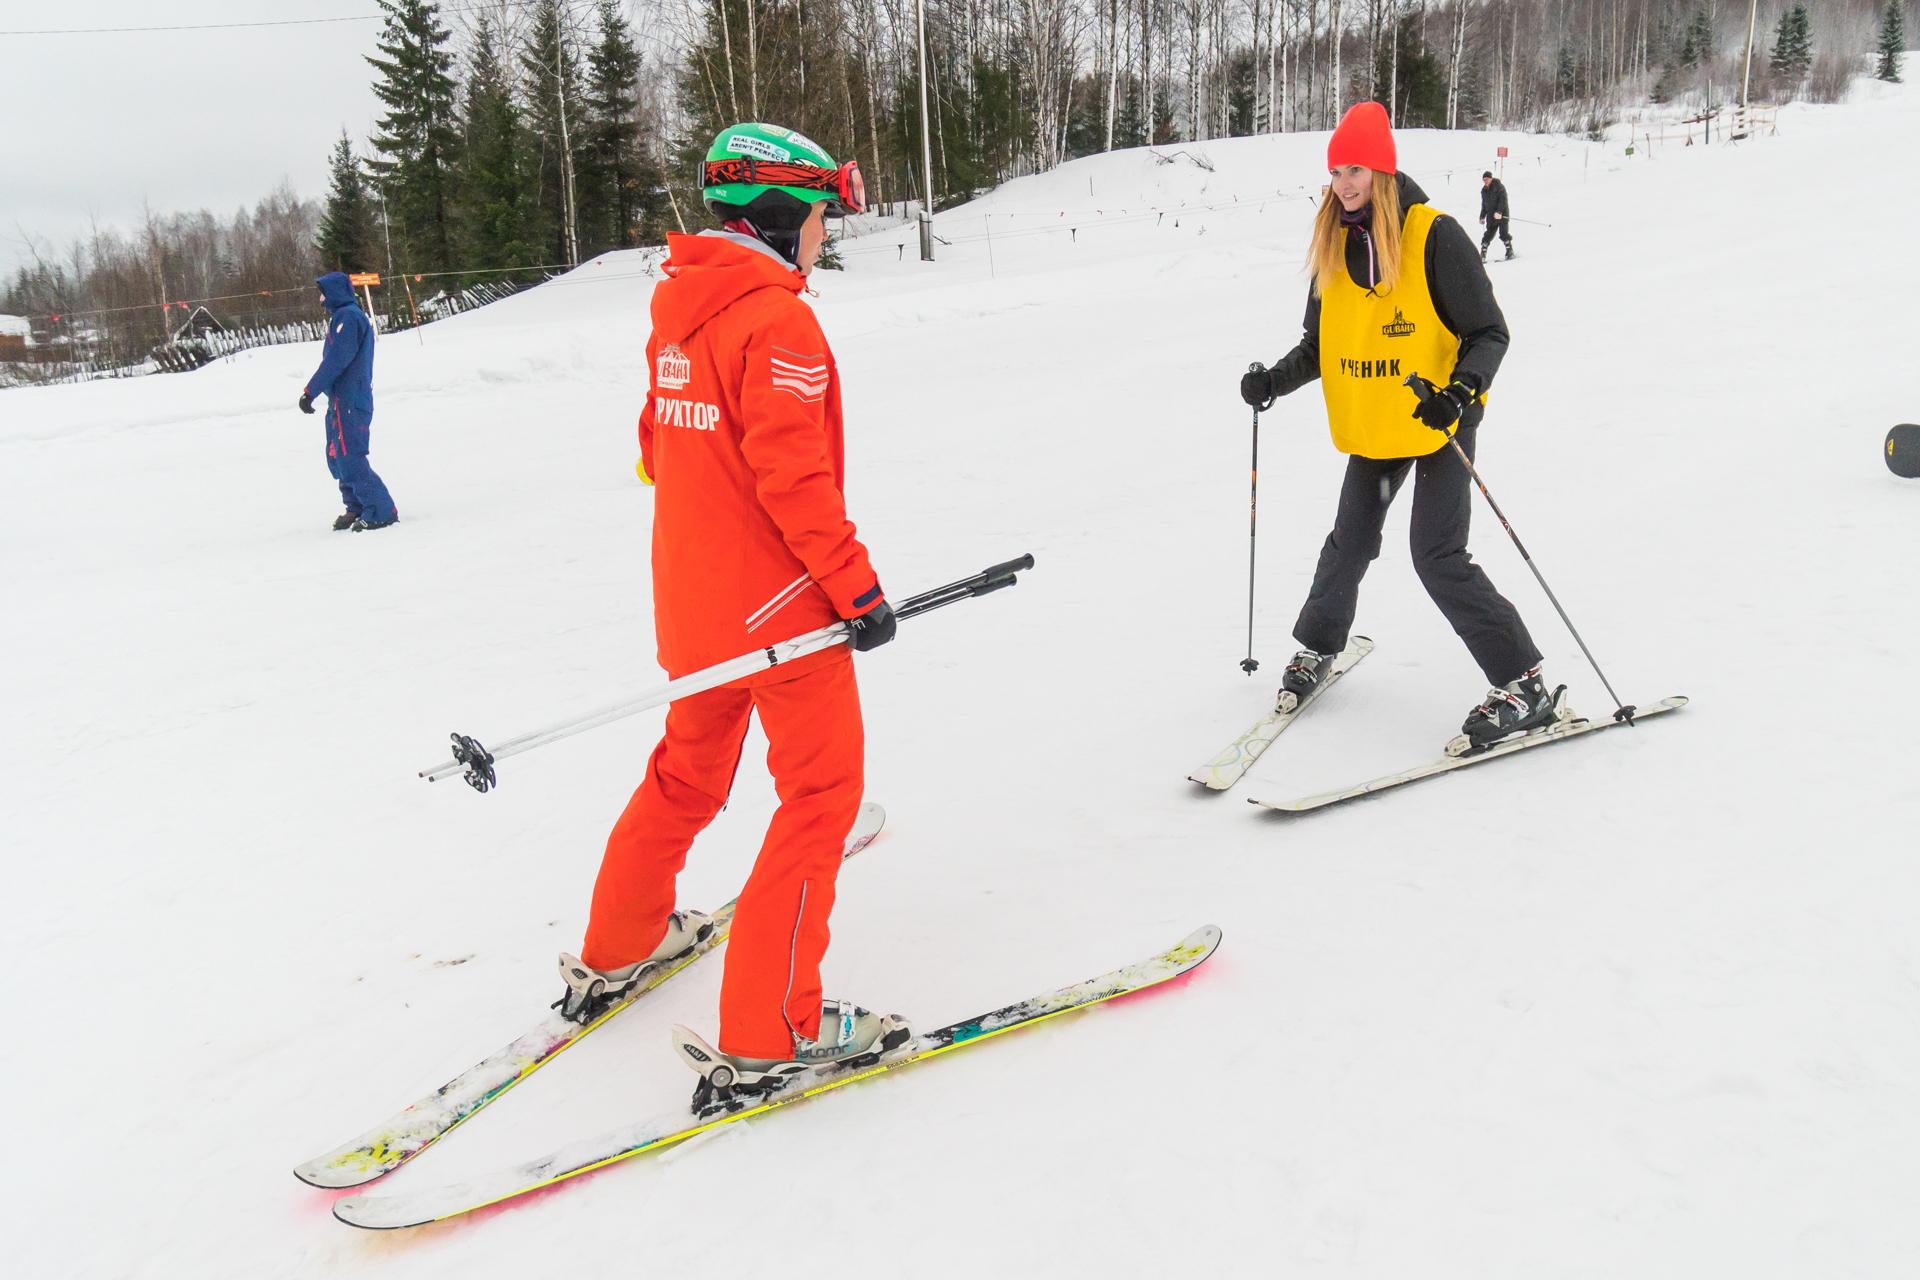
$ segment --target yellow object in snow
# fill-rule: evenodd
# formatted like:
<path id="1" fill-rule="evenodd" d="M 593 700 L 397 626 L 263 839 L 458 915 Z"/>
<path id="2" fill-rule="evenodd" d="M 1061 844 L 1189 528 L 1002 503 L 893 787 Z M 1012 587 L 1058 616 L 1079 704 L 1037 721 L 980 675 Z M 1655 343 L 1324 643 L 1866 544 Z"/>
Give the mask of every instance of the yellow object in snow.
<path id="1" fill-rule="evenodd" d="M 635 468 L 638 479 L 644 484 L 652 486 L 654 482 L 647 472 L 645 466 L 644 456 L 637 458 Z"/>
<path id="2" fill-rule="evenodd" d="M 1392 290 L 1385 293 L 1363 289 L 1344 269 L 1322 296 L 1319 329 L 1320 372 L 1333 441 L 1341 452 L 1376 459 L 1423 457 L 1445 446 L 1449 434 L 1433 430 L 1411 416 L 1419 401 L 1404 383 L 1408 374 L 1418 373 L 1443 389 L 1450 383 L 1459 352 L 1459 337 L 1443 325 L 1433 301 L 1426 270 L 1428 240 L 1439 211 L 1424 203 L 1408 208 L 1403 225 L 1402 275 Z"/>

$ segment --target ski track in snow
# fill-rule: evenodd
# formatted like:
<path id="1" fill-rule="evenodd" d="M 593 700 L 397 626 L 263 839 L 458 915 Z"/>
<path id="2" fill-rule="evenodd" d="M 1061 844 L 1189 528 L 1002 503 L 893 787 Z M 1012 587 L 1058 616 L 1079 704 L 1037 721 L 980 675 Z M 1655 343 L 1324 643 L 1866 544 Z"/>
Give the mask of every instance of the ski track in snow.
<path id="1" fill-rule="evenodd" d="M 1214 172 L 1130 152 L 1073 163 L 942 215 L 940 262 L 895 261 L 896 230 L 855 238 L 816 301 L 846 381 L 851 511 L 896 597 L 1031 550 L 1039 563 L 1016 590 L 937 613 L 859 663 L 885 837 L 842 878 L 828 988 L 928 1025 L 1107 969 L 1208 921 L 1226 931 L 1220 955 L 1180 990 L 1091 1012 L 457 1224 L 377 1237 L 346 1231 L 288 1172 L 531 1026 L 553 996 L 552 955 L 577 944 L 603 842 L 657 737 L 657 711 L 503 764 L 496 794 L 415 780 L 455 728 L 496 740 L 656 684 L 646 565 L 650 496 L 632 477 L 650 283 L 639 254 L 603 257 L 559 283 L 380 345 L 374 457 L 404 516 L 391 532 L 336 536 L 318 422 L 292 409 L 318 346 L 256 350 L 196 374 L 0 394 L 1 540 L 6 1012 L 22 1031 L 5 1049 L 4 1233 L 20 1276 L 468 1276 L 663 1266 L 716 1247 L 743 1274 L 820 1258 L 823 1232 L 926 1276 L 977 1272 L 961 1234 L 990 1238 L 1007 1274 L 1625 1277 L 1900 1275 L 1920 1251 L 1910 1189 L 1920 1184 L 1920 948 L 1913 931 L 1920 608 L 1912 561 L 1920 486 L 1892 479 L 1874 454 L 1889 423 L 1912 420 L 1917 257 L 1897 233 L 1845 252 L 1832 176 L 1870 172 L 1894 209 L 1920 199 L 1920 177 L 1885 147 L 1920 130 L 1920 86 L 1868 86 L 1847 106 L 1782 110 L 1779 137 L 1630 158 L 1562 137 L 1405 132 L 1401 163 L 1476 234 L 1477 174 L 1504 143 L 1515 210 L 1521 259 L 1493 275 L 1515 336 L 1481 439 L 1483 473 L 1625 698 L 1693 697 L 1685 713 L 1298 822 L 1260 819 L 1243 796 L 1307 794 L 1424 760 L 1482 692 L 1478 674 L 1411 574 L 1402 499 L 1357 619 L 1379 647 L 1225 797 L 1204 797 L 1184 776 L 1256 715 L 1292 646 L 1287 633 L 1333 510 L 1340 469 L 1312 389 L 1263 419 L 1257 679 L 1243 677 L 1247 418 L 1233 391 L 1248 360 L 1275 360 L 1298 334 L 1302 253 L 1325 134 L 1187 144 Z M 657 1112 L 693 1082 L 666 1052 L 670 1021 L 711 1029 L 720 965 L 678 980 L 391 1178 L 394 1189 L 461 1180 Z M 734 803 L 693 852 L 681 897 L 709 908 L 736 890 L 775 801 L 752 744 Z M 1476 554 L 1520 607 L 1579 711 L 1605 713 L 1605 695 L 1479 500 Z"/>

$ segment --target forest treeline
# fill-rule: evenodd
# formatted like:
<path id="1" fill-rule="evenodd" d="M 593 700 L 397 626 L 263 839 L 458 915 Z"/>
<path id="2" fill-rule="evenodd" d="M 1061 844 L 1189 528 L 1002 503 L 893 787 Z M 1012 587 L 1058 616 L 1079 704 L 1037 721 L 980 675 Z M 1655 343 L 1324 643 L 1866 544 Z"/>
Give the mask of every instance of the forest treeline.
<path id="1" fill-rule="evenodd" d="M 234 215 L 150 213 L 136 230 L 103 229 L 20 270 L 0 300 L 0 313 L 84 320 L 90 338 L 133 349 L 185 318 L 160 304 L 216 300 L 214 314 L 269 323 L 312 302 L 298 286 L 322 269 L 375 270 L 419 280 L 413 298 L 385 290 L 388 306 L 416 305 L 438 291 L 567 264 L 704 223 L 695 176 L 707 140 L 726 123 L 756 118 L 795 126 L 864 168 L 872 202 L 897 208 L 921 194 L 920 6 L 911 0 L 380 0 L 382 22 L 367 51 L 368 75 L 383 109 L 372 137 L 340 136 L 331 156 L 329 191 L 313 200 L 282 188 Z M 1399 127 L 1600 130 L 1633 103 L 1737 101 L 1744 83 L 1757 101 L 1834 100 L 1860 72 L 1896 75 L 1914 0 L 1768 0 L 1754 7 L 1754 57 L 1747 67 L 1749 5 L 1603 0 L 926 0 L 923 14 L 936 208 L 1008 179 L 1106 149 L 1328 127 L 1356 99 L 1386 101 Z"/>

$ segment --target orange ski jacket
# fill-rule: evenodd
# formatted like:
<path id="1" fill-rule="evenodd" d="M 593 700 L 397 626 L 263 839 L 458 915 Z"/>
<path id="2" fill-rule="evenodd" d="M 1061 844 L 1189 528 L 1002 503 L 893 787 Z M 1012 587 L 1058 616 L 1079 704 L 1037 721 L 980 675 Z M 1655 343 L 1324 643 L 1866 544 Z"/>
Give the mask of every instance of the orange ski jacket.
<path id="1" fill-rule="evenodd" d="M 647 353 L 652 385 L 637 425 L 643 465 L 655 484 L 652 560 L 659 663 L 674 678 L 874 608 L 884 594 L 845 508 L 843 423 L 837 370 L 822 329 L 800 294 L 805 279 L 774 252 L 745 234 L 708 232 L 697 236 L 670 234 L 664 281 L 654 291 Z"/>

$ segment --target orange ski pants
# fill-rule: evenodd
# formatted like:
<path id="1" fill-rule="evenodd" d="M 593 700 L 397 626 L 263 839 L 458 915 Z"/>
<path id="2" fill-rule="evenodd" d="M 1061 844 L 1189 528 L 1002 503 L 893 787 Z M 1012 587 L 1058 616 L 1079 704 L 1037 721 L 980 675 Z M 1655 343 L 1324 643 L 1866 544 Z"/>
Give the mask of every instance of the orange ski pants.
<path id="1" fill-rule="evenodd" d="M 737 1057 L 791 1058 L 794 1036 L 817 1037 L 822 999 L 820 965 L 829 941 L 828 921 L 846 837 L 855 823 L 864 788 L 864 734 L 851 650 L 836 649 L 819 659 L 801 659 L 800 669 L 779 668 L 674 702 L 644 778 L 610 834 L 594 890 L 582 960 L 597 969 L 613 968 L 646 958 L 664 937 L 677 881 L 694 838 L 719 812 L 730 794 L 751 712 L 758 711 L 769 746 L 768 763 L 780 802 L 738 903 L 725 953 L 718 1048 Z"/>

